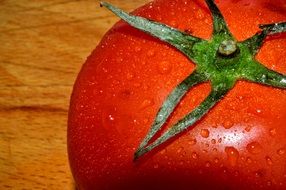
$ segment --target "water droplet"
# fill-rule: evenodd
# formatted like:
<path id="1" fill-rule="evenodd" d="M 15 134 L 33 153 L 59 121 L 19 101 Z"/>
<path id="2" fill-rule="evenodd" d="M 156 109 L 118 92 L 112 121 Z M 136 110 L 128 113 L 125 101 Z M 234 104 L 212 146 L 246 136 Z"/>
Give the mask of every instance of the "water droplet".
<path id="1" fill-rule="evenodd" d="M 192 153 L 192 158 L 194 159 L 198 159 L 198 154 L 195 152 Z"/>
<path id="2" fill-rule="evenodd" d="M 265 158 L 268 165 L 272 165 L 273 164 L 272 159 L 268 156 L 265 157 Z"/>
<path id="3" fill-rule="evenodd" d="M 148 117 L 147 119 L 146 117 L 143 121 L 144 124 L 147 124 L 149 121 Z"/>
<path id="4" fill-rule="evenodd" d="M 116 57 L 116 62 L 119 63 L 123 62 L 123 58 L 119 57 L 117 59 Z"/>
<path id="5" fill-rule="evenodd" d="M 103 72 L 106 73 L 109 71 L 104 67 L 102 67 Z"/>
<path id="6" fill-rule="evenodd" d="M 277 133 L 276 129 L 274 128 L 272 128 L 272 130 L 271 128 L 269 132 L 271 136 L 275 136 Z"/>
<path id="7" fill-rule="evenodd" d="M 212 128 L 218 128 L 220 126 L 216 123 L 214 123 L 210 126 L 212 126 Z"/>
<path id="8" fill-rule="evenodd" d="M 166 149 L 162 149 L 164 150 L 160 151 L 160 155 L 161 153 L 162 155 L 166 153 Z"/>
<path id="9" fill-rule="evenodd" d="M 227 174 L 228 172 L 227 168 L 224 167 L 222 168 L 223 174 Z"/>
<path id="10" fill-rule="evenodd" d="M 281 81 L 280 79 L 280 82 L 285 84 L 286 83 L 286 79 L 282 79 Z"/>
<path id="11" fill-rule="evenodd" d="M 217 159 L 216 157 L 214 160 L 215 163 L 218 163 L 219 161 L 218 157 Z"/>
<path id="12" fill-rule="evenodd" d="M 185 148 L 181 147 L 177 150 L 178 155 L 179 154 L 183 151 L 183 149 Z"/>
<path id="13" fill-rule="evenodd" d="M 170 26 L 174 27 L 175 28 L 178 26 L 175 20 L 174 20 L 170 22 Z"/>
<path id="14" fill-rule="evenodd" d="M 126 78 L 128 80 L 132 80 L 134 78 L 134 74 L 132 73 L 127 73 Z"/>
<path id="15" fill-rule="evenodd" d="M 272 186 L 272 182 L 271 181 L 267 181 L 267 186 Z"/>
<path id="16" fill-rule="evenodd" d="M 197 142 L 198 141 L 194 138 L 192 139 L 187 143 L 190 145 L 195 145 Z"/>
<path id="17" fill-rule="evenodd" d="M 230 129 L 233 125 L 233 123 L 229 121 L 225 121 L 223 124 L 223 127 L 226 129 Z"/>
<path id="18" fill-rule="evenodd" d="M 196 16 L 195 14 L 196 19 L 204 19 L 205 18 L 205 14 L 202 12 L 203 11 L 199 9 L 196 14 Z"/>
<path id="19" fill-rule="evenodd" d="M 205 24 L 210 24 L 211 22 L 212 21 L 208 18 L 205 18 L 204 21 Z"/>
<path id="20" fill-rule="evenodd" d="M 153 57 L 155 55 L 155 51 L 153 50 L 149 50 L 147 53 L 148 58 L 149 57 Z"/>
<path id="21" fill-rule="evenodd" d="M 225 151 L 227 155 L 228 160 L 231 166 L 236 166 L 239 156 L 239 154 L 238 150 L 233 147 L 227 147 L 226 146 Z"/>
<path id="22" fill-rule="evenodd" d="M 200 133 L 202 137 L 207 138 L 209 137 L 209 130 L 207 129 L 202 129 Z"/>
<path id="23" fill-rule="evenodd" d="M 247 157 L 246 161 L 249 165 L 250 164 L 252 163 L 252 159 L 249 157 Z"/>
<path id="24" fill-rule="evenodd" d="M 256 108 L 249 106 L 251 107 L 247 107 L 249 108 L 247 109 L 249 113 L 250 113 L 257 116 L 262 117 L 263 117 L 264 113 L 262 109 L 263 108 Z"/>
<path id="25" fill-rule="evenodd" d="M 125 89 L 120 92 L 119 93 L 119 97 L 122 99 L 126 100 L 130 98 L 133 94 L 134 92 L 127 89 Z"/>
<path id="26" fill-rule="evenodd" d="M 135 52 L 139 52 L 143 49 L 142 48 L 138 46 L 136 47 L 135 48 Z"/>
<path id="27" fill-rule="evenodd" d="M 211 165 L 211 163 L 210 162 L 206 162 L 205 167 L 209 168 Z"/>
<path id="28" fill-rule="evenodd" d="M 252 154 L 259 154 L 262 150 L 262 146 L 257 142 L 251 142 L 253 143 L 249 143 L 246 148 L 248 151 L 249 152 Z"/>
<path id="29" fill-rule="evenodd" d="M 258 178 L 260 178 L 264 176 L 265 176 L 265 171 L 261 169 L 259 171 L 258 169 L 255 173 L 255 176 Z"/>
<path id="30" fill-rule="evenodd" d="M 110 121 L 114 121 L 115 120 L 114 117 L 115 116 L 113 116 L 110 114 L 109 113 L 108 118 Z"/>
<path id="31" fill-rule="evenodd" d="M 170 62 L 166 61 L 161 61 L 163 62 L 159 62 L 157 65 L 157 69 L 160 74 L 166 74 L 170 73 L 172 68 Z"/>
<path id="32" fill-rule="evenodd" d="M 105 92 L 102 90 L 97 91 L 100 93 L 98 94 L 103 94 Z"/>
<path id="33" fill-rule="evenodd" d="M 193 30 L 189 28 L 187 28 L 183 31 L 186 33 L 191 34 L 193 33 Z"/>
<path id="34" fill-rule="evenodd" d="M 246 125 L 245 131 L 250 132 L 253 127 L 254 126 L 249 125 L 247 127 Z"/>
<path id="35" fill-rule="evenodd" d="M 278 155 L 284 155 L 285 153 L 285 149 L 281 148 L 282 149 L 278 149 L 277 152 Z"/>
<path id="36" fill-rule="evenodd" d="M 153 105 L 154 103 L 155 102 L 151 99 L 147 99 L 143 100 L 143 101 L 140 106 L 140 109 L 144 109 Z"/>
<path id="37" fill-rule="evenodd" d="M 211 142 L 212 144 L 216 144 L 216 140 L 214 139 L 212 139 Z"/>
<path id="38" fill-rule="evenodd" d="M 138 87 L 137 88 L 141 86 L 141 83 L 134 83 L 134 87 Z"/>

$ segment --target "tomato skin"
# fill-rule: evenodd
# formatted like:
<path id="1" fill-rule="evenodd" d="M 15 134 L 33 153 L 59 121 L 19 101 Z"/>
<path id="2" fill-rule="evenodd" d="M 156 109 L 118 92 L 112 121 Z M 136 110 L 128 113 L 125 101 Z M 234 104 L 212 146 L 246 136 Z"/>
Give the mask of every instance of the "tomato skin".
<path id="1" fill-rule="evenodd" d="M 147 133 L 158 110 L 165 98 L 175 86 L 192 72 L 196 65 L 172 47 L 133 28 L 123 22 L 119 22 L 106 34 L 98 46 L 89 57 L 83 67 L 75 84 L 71 100 L 68 128 L 68 149 L 71 168 L 79 189 L 85 190 L 156 189 L 200 190 L 213 189 L 286 189 L 286 90 L 277 89 L 243 81 L 238 82 L 228 95 L 191 129 L 133 163 L 133 155 L 140 142 Z M 206 39 L 210 38 L 212 22 L 210 13 L 203 1 L 169 0 L 158 0 L 136 10 L 135 14 L 162 22 Z M 238 40 L 246 39 L 258 31 L 257 25 L 261 23 L 271 23 L 286 20 L 286 3 L 281 0 L 226 0 L 217 2 L 219 7 L 227 21 L 231 31 Z M 282 73 L 286 74 L 286 34 L 268 38 L 256 58 L 266 66 Z M 166 126 L 173 124 L 196 106 L 206 97 L 210 90 L 210 84 L 203 84 L 192 89 L 185 97 L 172 115 Z"/>

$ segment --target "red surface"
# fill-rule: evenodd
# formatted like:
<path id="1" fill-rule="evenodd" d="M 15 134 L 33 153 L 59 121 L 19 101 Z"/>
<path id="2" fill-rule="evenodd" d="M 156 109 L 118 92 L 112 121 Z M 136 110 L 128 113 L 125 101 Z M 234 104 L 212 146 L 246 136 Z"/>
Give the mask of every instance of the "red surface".
<path id="1" fill-rule="evenodd" d="M 260 189 L 286 189 L 286 105 L 286 91 L 247 82 L 238 82 L 226 97 L 205 117 L 185 133 L 134 163 L 133 155 L 140 142 L 147 133 L 158 110 L 165 98 L 176 85 L 191 73 L 195 65 L 183 55 L 170 46 L 144 34 L 120 21 L 111 29 L 85 63 L 75 85 L 70 108 L 68 138 L 70 161 L 73 173 L 80 189 L 88 190 L 117 189 L 151 189 Z M 286 3 L 281 0 L 270 1 L 262 0 L 229 0 L 227 1 L 218 1 L 218 5 L 235 37 L 239 40 L 245 39 L 255 34 L 258 30 L 258 24 L 286 21 Z M 210 13 L 203 1 L 169 0 L 158 0 L 137 10 L 136 14 L 159 21 L 188 32 L 203 38 L 210 38 L 212 27 L 212 22 Z M 268 38 L 258 55 L 257 59 L 268 67 L 286 74 L 286 34 Z M 207 83 L 196 87 L 189 92 L 171 116 L 166 128 L 189 112 L 204 99 L 209 92 L 210 87 Z"/>

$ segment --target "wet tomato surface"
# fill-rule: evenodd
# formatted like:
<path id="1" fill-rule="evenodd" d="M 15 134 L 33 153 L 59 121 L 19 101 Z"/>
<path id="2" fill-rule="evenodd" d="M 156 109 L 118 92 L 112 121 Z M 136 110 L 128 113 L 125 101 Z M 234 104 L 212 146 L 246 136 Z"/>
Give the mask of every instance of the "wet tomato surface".
<path id="1" fill-rule="evenodd" d="M 195 64 L 173 47 L 130 26 L 126 22 L 120 21 L 105 35 L 100 43 L 88 58 L 77 79 L 71 99 L 68 127 L 68 149 L 71 168 L 79 189 L 84 190 L 109 190 L 130 189 L 134 190 L 157 189 L 197 190 L 214 189 L 286 189 L 286 90 L 239 80 L 222 100 L 191 128 L 134 162 L 134 152 L 148 131 L 161 105 L 171 90 L 195 69 Z M 212 17 L 204 1 L 172 0 L 157 0 L 137 9 L 133 14 L 161 22 L 204 39 L 209 39 L 212 31 Z M 237 40 L 242 41 L 259 31 L 258 24 L 286 21 L 286 3 L 282 0 L 221 0 L 216 2 L 225 18 L 230 30 Z M 286 75 L 286 33 L 268 37 L 255 57 L 265 66 Z M 169 127 L 201 103 L 208 94 L 211 88 L 210 83 L 204 83 L 195 87 L 187 93 L 171 115 L 164 128 Z"/>

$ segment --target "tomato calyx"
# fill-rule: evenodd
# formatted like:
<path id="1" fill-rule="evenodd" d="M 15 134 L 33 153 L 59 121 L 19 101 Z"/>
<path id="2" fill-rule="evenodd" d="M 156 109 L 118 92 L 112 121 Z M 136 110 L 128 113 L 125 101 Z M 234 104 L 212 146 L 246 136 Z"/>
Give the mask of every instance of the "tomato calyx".
<path id="1" fill-rule="evenodd" d="M 232 89 L 238 80 L 245 80 L 278 88 L 286 88 L 286 76 L 273 70 L 268 69 L 256 60 L 255 56 L 263 44 L 264 41 L 267 36 L 286 32 L 286 22 L 259 25 L 261 30 L 248 39 L 238 42 L 231 33 L 223 16 L 213 0 L 205 0 L 210 10 L 213 20 L 213 31 L 211 39 L 206 40 L 189 34 L 161 23 L 146 19 L 142 17 L 129 14 L 105 2 L 101 2 L 101 6 L 106 7 L 129 24 L 134 27 L 155 37 L 173 46 L 196 64 L 196 70 L 175 87 L 165 100 L 160 108 L 148 133 L 142 141 L 134 155 L 135 160 L 172 138 L 181 133 L 193 125 L 204 116 Z M 153 138 L 161 129 L 184 95 L 193 87 L 204 82 L 211 82 L 211 91 L 207 97 L 193 110 L 175 124 L 165 131 L 161 136 L 156 139 Z"/>

